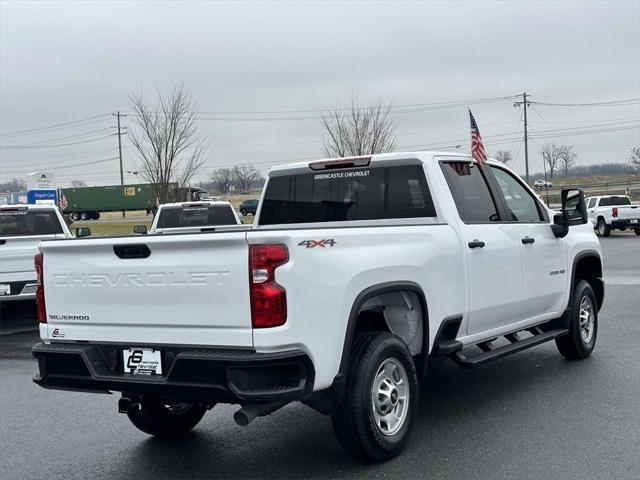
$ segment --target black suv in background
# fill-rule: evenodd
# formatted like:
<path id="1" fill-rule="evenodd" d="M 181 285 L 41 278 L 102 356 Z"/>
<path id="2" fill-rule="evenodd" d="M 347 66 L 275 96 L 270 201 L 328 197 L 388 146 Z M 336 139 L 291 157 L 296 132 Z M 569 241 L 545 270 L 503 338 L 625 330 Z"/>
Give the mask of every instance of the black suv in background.
<path id="1" fill-rule="evenodd" d="M 256 213 L 259 201 L 258 199 L 249 199 L 242 202 L 239 207 L 239 210 L 242 215 L 245 216 L 249 214 L 255 215 Z"/>

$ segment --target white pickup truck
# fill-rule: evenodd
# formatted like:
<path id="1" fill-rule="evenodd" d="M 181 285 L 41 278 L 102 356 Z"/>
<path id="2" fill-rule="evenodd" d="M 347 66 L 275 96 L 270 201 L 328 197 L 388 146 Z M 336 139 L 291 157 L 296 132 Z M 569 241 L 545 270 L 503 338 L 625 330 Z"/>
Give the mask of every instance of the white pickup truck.
<path id="1" fill-rule="evenodd" d="M 34 264 L 34 257 L 38 252 L 38 245 L 41 240 L 67 238 L 73 237 L 57 207 L 45 205 L 1 205 L 0 210 L 0 302 L 19 300 L 34 300 L 36 291 L 36 274 Z M 89 229 L 81 229 L 81 234 L 86 235 Z"/>
<path id="2" fill-rule="evenodd" d="M 418 382 L 431 363 L 450 358 L 462 368 L 474 367 L 553 339 L 565 358 L 587 358 L 594 348 L 604 291 L 600 245 L 587 219 L 582 191 L 562 191 L 562 213 L 551 212 L 516 174 L 494 160 L 480 167 L 461 154 L 422 152 L 387 154 L 277 166 L 270 171 L 252 230 L 158 236 L 43 241 L 36 261 L 40 274 L 38 310 L 42 342 L 32 348 L 40 369 L 33 381 L 46 388 L 122 393 L 118 406 L 137 428 L 154 435 L 176 435 L 192 429 L 215 403 L 241 404 L 233 418 L 242 426 L 297 399 L 330 416 L 338 438 L 348 452 L 371 461 L 385 461 L 405 448 L 418 410 Z"/>
<path id="3" fill-rule="evenodd" d="M 640 236 L 640 205 L 634 205 L 628 196 L 624 195 L 610 195 L 602 196 L 590 197 L 586 199 L 588 217 L 599 235 L 605 237 L 610 236 L 611 231 L 617 229 L 623 231 L 628 228 L 633 230 L 636 235 Z"/>
<path id="4" fill-rule="evenodd" d="M 163 234 L 194 233 L 212 231 L 221 231 L 228 227 L 242 224 L 234 208 L 229 202 L 209 200 L 161 204 L 158 208 L 152 223 L 151 228 L 147 231 L 146 225 L 135 225 L 133 232 L 140 234 Z"/>

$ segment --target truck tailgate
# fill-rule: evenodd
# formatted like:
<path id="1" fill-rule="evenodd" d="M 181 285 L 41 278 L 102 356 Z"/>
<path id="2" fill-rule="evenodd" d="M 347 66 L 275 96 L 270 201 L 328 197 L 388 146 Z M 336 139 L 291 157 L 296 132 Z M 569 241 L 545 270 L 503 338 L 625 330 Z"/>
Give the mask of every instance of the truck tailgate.
<path id="1" fill-rule="evenodd" d="M 23 277 L 26 271 L 35 281 L 34 257 L 38 250 L 39 241 L 56 238 L 56 235 L 43 235 L 39 236 L 0 237 L 0 279 L 7 281 L 12 281 Z"/>
<path id="2" fill-rule="evenodd" d="M 253 346 L 248 284 L 248 248 L 244 231 L 207 234 L 83 239 L 42 243 L 40 248 L 44 256 L 44 286 L 48 322 L 46 333 L 48 339 L 80 340 L 137 344 L 170 344 L 225 346 Z"/>
<path id="3" fill-rule="evenodd" d="M 621 206 L 617 207 L 618 209 L 618 215 L 617 219 L 622 220 L 640 219 L 640 206 L 634 205 L 629 206 Z M 613 218 L 614 220 L 617 218 Z"/>

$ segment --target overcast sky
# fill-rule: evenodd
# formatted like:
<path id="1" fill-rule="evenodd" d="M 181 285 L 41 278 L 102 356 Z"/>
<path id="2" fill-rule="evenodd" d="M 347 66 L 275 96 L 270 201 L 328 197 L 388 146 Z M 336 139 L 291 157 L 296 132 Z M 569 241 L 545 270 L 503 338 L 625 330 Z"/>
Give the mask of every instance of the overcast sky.
<path id="1" fill-rule="evenodd" d="M 76 178 L 93 185 L 119 183 L 116 136 L 108 136 L 116 120 L 109 115 L 49 129 L 21 132 L 130 109 L 128 95 L 135 91 L 152 98 L 156 91 L 184 81 L 205 114 L 199 125 L 211 142 L 208 161 L 198 179 L 202 179 L 217 167 L 251 162 L 262 169 L 289 160 L 321 157 L 323 131 L 316 112 L 356 95 L 363 102 L 380 97 L 398 106 L 421 105 L 415 108 L 397 107 L 393 116 L 401 150 L 432 146 L 468 149 L 468 117 L 465 106 L 435 110 L 429 103 L 512 96 L 526 91 L 535 103 L 588 103 L 640 98 L 640 1 L 572 2 L 258 2 L 21 2 L 1 0 L 0 11 L 0 175 L 2 182 L 38 169 L 58 174 L 61 186 Z M 548 141 L 573 145 L 580 163 L 623 162 L 631 146 L 640 144 L 640 103 L 618 106 L 533 106 L 529 112 L 531 173 L 543 170 L 539 148 Z M 513 107 L 514 98 L 471 105 L 490 154 L 502 148 L 515 154 L 515 169 L 524 172 L 521 110 Z M 136 170 L 136 153 L 124 137 L 124 169 Z M 236 112 L 283 112 L 302 110 L 309 113 L 240 113 Z M 138 180 L 128 174 L 125 181 Z"/>

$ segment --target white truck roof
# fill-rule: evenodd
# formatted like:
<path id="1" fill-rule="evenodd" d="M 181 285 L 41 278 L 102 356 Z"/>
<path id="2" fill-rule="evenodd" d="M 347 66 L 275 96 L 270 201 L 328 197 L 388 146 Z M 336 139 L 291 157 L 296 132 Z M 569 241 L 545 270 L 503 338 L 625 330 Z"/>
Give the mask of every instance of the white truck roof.
<path id="1" fill-rule="evenodd" d="M 157 208 L 176 207 L 200 206 L 203 205 L 227 205 L 233 208 L 232 204 L 230 202 L 214 200 L 202 200 L 198 201 L 192 201 L 182 202 L 166 203 L 162 204 Z"/>
<path id="2" fill-rule="evenodd" d="M 347 157 L 327 158 L 320 158 L 313 160 L 283 164 L 271 167 L 270 173 L 303 169 L 308 169 L 310 164 L 334 161 L 338 162 L 359 159 L 370 158 L 371 163 L 384 161 L 405 160 L 409 158 L 418 158 L 424 161 L 430 161 L 437 157 L 453 157 L 471 160 L 470 154 L 463 152 L 429 151 L 407 151 L 405 152 L 397 152 Z M 499 164 L 501 163 L 489 158 L 487 163 L 492 164 Z"/>

